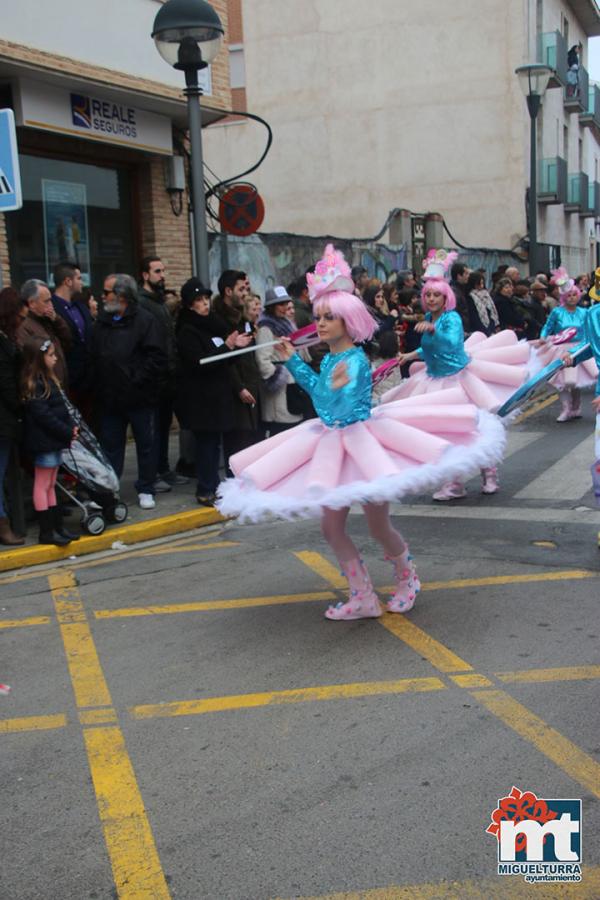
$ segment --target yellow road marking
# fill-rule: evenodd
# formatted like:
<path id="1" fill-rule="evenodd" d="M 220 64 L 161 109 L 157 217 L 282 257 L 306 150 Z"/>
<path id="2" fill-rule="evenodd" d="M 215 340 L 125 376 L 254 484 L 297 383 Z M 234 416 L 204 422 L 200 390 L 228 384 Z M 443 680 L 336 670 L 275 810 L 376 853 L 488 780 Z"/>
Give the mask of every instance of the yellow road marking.
<path id="1" fill-rule="evenodd" d="M 134 772 L 127 752 L 123 735 L 118 726 L 108 727 L 84 727 L 83 734 L 100 816 L 119 900 L 141 900 L 146 897 L 155 900 L 169 900 L 170 896 Z M 50 587 L 59 623 L 74 693 L 82 724 L 95 724 L 117 719 L 99 660 L 80 594 L 72 571 L 66 569 L 49 576 Z M 105 707 L 101 709 L 80 709 L 83 707 Z"/>
<path id="2" fill-rule="evenodd" d="M 476 691 L 470 694 L 515 732 L 530 742 L 543 754 L 569 775 L 600 798 L 600 765 L 570 741 L 503 691 L 489 690 Z M 448 673 L 472 670 L 471 666 L 446 647 L 401 615 L 387 614 L 379 621 L 390 631 L 428 660 L 440 671 Z"/>
<path id="3" fill-rule="evenodd" d="M 281 605 L 322 600 L 335 600 L 335 595 L 330 591 L 323 591 L 292 595 L 278 595 L 261 597 L 226 600 L 202 601 L 178 604 L 153 605 L 140 607 L 95 610 L 94 614 L 97 619 L 110 619 L 114 618 L 172 614 L 257 607 L 273 605 Z"/>
<path id="4" fill-rule="evenodd" d="M 600 678 L 600 666 L 589 665 L 591 666 L 581 666 L 525 670 L 512 672 L 496 673 L 496 677 L 503 682 L 513 683 L 526 682 L 530 683 L 594 679 Z"/>
<path id="5" fill-rule="evenodd" d="M 135 551 L 129 554 L 127 558 L 131 556 L 138 556 L 142 557 L 164 555 L 208 550 L 213 549 L 228 548 L 240 546 L 240 542 L 224 541 L 217 541 L 212 543 L 194 544 L 189 544 L 168 548 L 163 547 L 149 548 L 143 551 Z"/>
<path id="6" fill-rule="evenodd" d="M 236 609 L 338 599 L 330 592 L 307 592 L 298 594 L 288 594 L 226 600 L 200 601 L 190 603 L 151 605 L 130 608 L 104 609 L 94 611 L 94 616 L 98 619 L 104 619 L 197 612 L 219 610 Z M 600 578 L 600 573 L 586 570 L 568 570 L 536 574 L 527 574 L 511 576 L 491 576 L 486 578 L 454 580 L 422 583 L 422 591 L 432 591 L 458 589 L 469 587 L 504 585 L 535 582 L 573 580 L 592 578 Z M 376 589 L 381 593 L 389 593 L 394 586 L 384 586 Z M 341 578 L 335 569 L 337 577 Z"/>
<path id="7" fill-rule="evenodd" d="M 169 900 L 170 896 L 143 803 L 121 731 L 118 727 L 84 728 L 84 738 L 101 821 L 110 858 L 117 892 L 120 900 L 151 900 Z"/>
<path id="8" fill-rule="evenodd" d="M 469 587 L 503 585 L 552 581 L 575 580 L 594 578 L 600 578 L 600 572 L 588 570 L 562 570 L 542 573 L 495 576 L 487 577 L 423 583 L 421 587 L 422 591 L 428 591 L 444 589 L 457 589 Z"/>
<path id="9" fill-rule="evenodd" d="M 215 547 L 219 548 L 239 546 L 239 542 L 215 542 L 211 543 L 206 543 L 172 547 L 166 548 L 162 546 L 158 547 L 152 547 L 141 550 L 127 550 L 105 556 L 99 559 L 87 560 L 80 562 L 73 562 L 71 569 L 83 569 L 101 566 L 110 564 L 116 561 L 123 561 L 135 558 L 142 558 L 150 556 L 165 555 L 172 553 L 190 552 L 193 550 L 206 550 Z M 50 571 L 56 571 L 55 567 Z M 200 538 L 195 538 L 196 542 Z"/>
<path id="10" fill-rule="evenodd" d="M 61 632 L 77 706 L 83 707 L 106 706 L 112 703 L 110 693 L 100 666 L 95 645 L 89 627 L 88 623 L 61 624 Z"/>
<path id="11" fill-rule="evenodd" d="M 534 404 L 531 408 L 515 418 L 512 424 L 519 424 L 536 413 L 552 405 L 558 398 L 558 394 L 554 393 L 552 396 L 538 403 Z"/>
<path id="12" fill-rule="evenodd" d="M 136 706 L 130 709 L 131 715 L 136 719 L 193 715 L 230 710 L 315 701 L 336 700 L 379 695 L 443 690 L 447 687 L 439 678 L 418 678 L 387 681 L 332 685 L 280 691 L 205 698 L 201 699 Z"/>
<path id="13" fill-rule="evenodd" d="M 22 619 L 8 620 L 0 620 L 0 629 L 6 629 L 42 625 L 46 625 L 50 623 L 50 618 L 45 616 L 40 616 L 36 617 L 31 617 Z"/>
<path id="14" fill-rule="evenodd" d="M 542 884 L 529 885 L 517 877 L 499 877 L 487 879 L 449 882 L 445 881 L 412 885 L 391 885 L 386 887 L 300 898 L 296 900 L 491 900 L 496 897 L 505 900 L 545 900 L 550 896 L 566 900 L 597 900 L 600 895 L 600 867 L 590 867 L 583 865 L 581 883 Z"/>
<path id="15" fill-rule="evenodd" d="M 87 707 L 110 706 L 112 701 L 99 661 L 94 643 L 73 573 L 67 570 L 49 576 L 49 581 L 62 637 L 77 707 Z"/>
<path id="16" fill-rule="evenodd" d="M 436 669 L 446 673 L 472 671 L 472 666 L 463 660 L 444 645 L 439 642 L 402 615 L 388 613 L 378 620 L 385 628 L 405 643 L 421 656 L 428 660 Z"/>
<path id="17" fill-rule="evenodd" d="M 104 709 L 90 709 L 80 710 L 79 715 L 80 723 L 84 725 L 112 724 L 117 722 L 117 715 L 115 710 L 111 707 Z"/>
<path id="18" fill-rule="evenodd" d="M 502 585 L 535 582 L 589 578 L 600 578 L 600 572 L 589 570 L 568 570 L 540 573 L 510 575 L 490 576 L 482 578 L 456 579 L 445 581 L 435 581 L 422 584 L 422 591 L 435 591 L 443 589 L 459 589 L 468 587 Z M 328 582 L 334 589 L 347 589 L 347 581 L 332 564 L 319 553 L 308 551 L 302 551 L 294 554 L 304 563 Z M 384 594 L 394 590 L 394 586 L 387 585 L 377 589 Z"/>
<path id="19" fill-rule="evenodd" d="M 600 764 L 540 718 L 503 691 L 474 691 L 471 695 L 519 735 L 532 744 L 544 755 L 551 760 L 572 778 L 596 796 L 600 798 Z"/>
<path id="20" fill-rule="evenodd" d="M 57 714 L 55 715 L 36 716 L 7 719 L 0 719 L 0 734 L 53 729 L 66 727 L 67 721 L 66 714 Z"/>
<path id="21" fill-rule="evenodd" d="M 322 577 L 328 584 L 337 589 L 346 589 L 348 585 L 346 578 L 340 574 L 339 570 L 324 557 L 320 553 L 308 551 L 294 552 L 295 556 L 308 567 Z"/>
<path id="22" fill-rule="evenodd" d="M 69 561 L 69 570 L 81 569 L 110 564 L 114 561 L 136 557 L 141 557 L 156 549 L 161 549 L 167 546 L 163 544 L 158 547 L 151 547 L 139 550 L 129 549 L 117 552 L 110 552 L 109 548 L 97 552 L 107 553 L 99 559 L 87 560 L 77 560 Z M 167 547 L 177 548 L 185 545 L 185 542 L 194 542 L 193 549 L 204 549 L 210 546 L 226 547 L 238 546 L 239 542 L 222 541 L 204 545 L 204 542 L 208 542 L 221 534 L 223 527 L 216 532 L 212 531 L 205 535 L 188 535 L 184 538 L 180 538 L 169 543 Z M 26 580 L 32 580 L 38 578 L 45 578 L 50 574 L 61 570 L 53 563 L 49 565 L 37 568 L 33 573 L 23 570 L 15 574 L 0 577 L 0 585 L 16 583 Z M 164 553 L 170 552 L 165 548 Z M 203 542 L 200 547 L 199 542 Z"/>
<path id="23" fill-rule="evenodd" d="M 484 676 L 479 674 L 473 673 L 474 674 L 452 675 L 449 678 L 460 687 L 465 688 L 472 688 L 493 686 L 493 682 Z"/>

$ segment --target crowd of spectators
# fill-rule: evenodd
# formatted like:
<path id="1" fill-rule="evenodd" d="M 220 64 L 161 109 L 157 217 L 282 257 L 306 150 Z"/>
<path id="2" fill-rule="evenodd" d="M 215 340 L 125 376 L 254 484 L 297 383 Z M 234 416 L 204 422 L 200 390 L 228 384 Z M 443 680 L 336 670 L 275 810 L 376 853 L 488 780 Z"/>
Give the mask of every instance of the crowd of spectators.
<path id="1" fill-rule="evenodd" d="M 461 318 L 466 338 L 476 330 L 490 336 L 502 329 L 512 329 L 521 339 L 532 340 L 537 339 L 550 312 L 558 304 L 560 291 L 550 274 L 540 273 L 528 278 L 524 277 L 516 266 L 501 265 L 489 278 L 485 269 L 470 270 L 464 263 L 456 261 L 450 268 L 450 283 L 456 298 L 456 310 Z M 420 283 L 414 272 L 402 272 L 394 275 L 386 282 L 370 277 L 364 267 L 356 266 L 352 271 L 356 292 L 371 309 L 379 324 L 372 346 L 366 348 L 375 359 L 387 359 L 395 345 L 401 353 L 412 352 L 419 345 L 419 336 L 413 328 L 424 317 L 420 299 Z M 582 293 L 580 304 L 588 307 L 591 303 L 588 291 L 594 277 L 584 273 L 575 280 Z"/>
<path id="2" fill-rule="evenodd" d="M 279 360 L 273 342 L 313 322 L 305 273 L 287 286 L 270 287 L 263 298 L 252 292 L 246 272 L 230 270 L 221 273 L 216 296 L 196 277 L 187 281 L 178 292 L 166 289 L 167 268 L 157 255 L 142 259 L 137 282 L 130 274 L 108 274 L 98 299 L 83 284 L 78 266 L 68 262 L 55 266 L 52 289 L 41 280 L 29 279 L 18 289 L 6 288 L 0 292 L 0 488 L 10 459 L 18 449 L 26 466 L 26 445 L 33 464 L 36 452 L 23 432 L 27 405 L 34 397 L 24 391 L 21 372 L 23 353 L 53 354 L 45 390 L 54 397 L 56 385 L 90 425 L 119 478 L 123 472 L 128 431 L 136 444 L 137 474 L 135 485 L 140 508 L 153 509 L 159 492 L 167 492 L 195 478 L 197 503 L 213 505 L 223 466 L 228 474 L 230 456 L 267 436 L 274 435 L 315 414 L 309 399 Z M 463 263 L 455 262 L 449 274 L 466 335 L 478 330 L 489 336 L 507 327 L 527 341 L 538 337 L 548 314 L 558 301 L 558 289 L 544 272 L 526 280 L 516 267 L 502 266 L 488 279 L 484 269 L 472 271 Z M 379 324 L 373 340 L 365 347 L 374 368 L 389 358 L 417 349 L 420 340 L 414 326 L 423 319 L 419 280 L 413 271 L 402 271 L 383 281 L 371 277 L 363 266 L 351 270 L 356 290 Z M 22 541 L 11 530 L 0 490 L 0 544 Z M 180 427 L 179 459 L 174 466 L 169 456 L 171 432 L 175 423 Z M 317 371 L 326 347 L 318 345 L 300 351 Z M 258 350 L 200 365 L 201 361 L 255 345 Z M 582 274 L 576 281 L 583 292 L 581 303 L 589 305 L 590 277 Z"/>

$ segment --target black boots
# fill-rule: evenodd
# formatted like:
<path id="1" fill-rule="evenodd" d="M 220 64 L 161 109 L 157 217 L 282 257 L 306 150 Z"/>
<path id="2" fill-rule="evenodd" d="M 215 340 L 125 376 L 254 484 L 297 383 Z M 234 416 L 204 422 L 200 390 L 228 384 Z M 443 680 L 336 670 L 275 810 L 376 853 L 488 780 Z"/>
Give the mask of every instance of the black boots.
<path id="1" fill-rule="evenodd" d="M 65 546 L 70 543 L 70 539 L 58 533 L 55 528 L 55 514 L 56 506 L 47 510 L 39 511 L 37 513 L 40 525 L 39 544 L 53 544 L 59 546 Z"/>
<path id="2" fill-rule="evenodd" d="M 59 546 L 65 546 L 73 540 L 78 540 L 79 536 L 71 532 L 63 525 L 62 518 L 62 514 L 59 506 L 55 506 L 43 511 L 37 513 L 40 525 L 39 543 L 44 544 L 53 544 Z"/>
<path id="3" fill-rule="evenodd" d="M 50 509 L 53 514 L 54 531 L 61 536 L 71 541 L 79 540 L 80 535 L 72 532 L 63 524 L 63 520 L 61 508 L 58 504 Z"/>

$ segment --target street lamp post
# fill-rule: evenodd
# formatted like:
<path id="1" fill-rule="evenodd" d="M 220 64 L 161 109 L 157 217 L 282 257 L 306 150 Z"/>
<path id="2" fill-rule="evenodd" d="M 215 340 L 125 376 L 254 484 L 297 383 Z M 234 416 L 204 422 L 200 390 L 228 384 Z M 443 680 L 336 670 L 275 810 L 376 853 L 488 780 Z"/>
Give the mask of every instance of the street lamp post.
<path id="1" fill-rule="evenodd" d="M 202 92 L 198 79 L 198 73 L 212 62 L 220 48 L 224 32 L 219 16 L 206 0 L 166 0 L 155 17 L 152 33 L 157 49 L 165 61 L 185 74 L 186 87 L 184 91 L 188 102 L 188 119 L 191 149 L 191 195 L 192 201 L 195 260 L 194 273 L 206 286 L 210 286 L 208 254 L 208 241 L 204 197 L 204 183 L 202 145 L 202 133 L 200 99 Z"/>
<path id="2" fill-rule="evenodd" d="M 530 177 L 529 200 L 529 263 L 531 276 L 537 274 L 538 268 L 537 211 L 537 159 L 536 122 L 542 99 L 553 71 L 550 67 L 540 64 L 529 64 L 517 68 L 514 72 L 518 75 L 521 88 L 526 98 L 530 119 Z"/>

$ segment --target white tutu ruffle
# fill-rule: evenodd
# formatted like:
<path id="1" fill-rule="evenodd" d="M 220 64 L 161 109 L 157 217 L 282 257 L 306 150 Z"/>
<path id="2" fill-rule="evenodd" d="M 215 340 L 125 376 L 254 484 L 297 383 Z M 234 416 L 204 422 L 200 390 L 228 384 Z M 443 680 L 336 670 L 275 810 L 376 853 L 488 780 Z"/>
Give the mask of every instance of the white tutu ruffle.
<path id="1" fill-rule="evenodd" d="M 319 419 L 310 420 L 242 451 L 231 458 L 230 463 L 236 477 L 221 483 L 217 505 L 223 515 L 238 516 L 244 521 L 257 521 L 270 515 L 286 518 L 319 516 L 323 507 L 339 509 L 357 503 L 397 501 L 406 495 L 431 491 L 447 481 L 466 478 L 479 469 L 496 465 L 502 457 L 505 445 L 505 429 L 497 417 L 464 402 L 460 389 L 445 391 L 385 404 L 375 409 L 370 419 L 338 429 L 325 426 Z"/>

